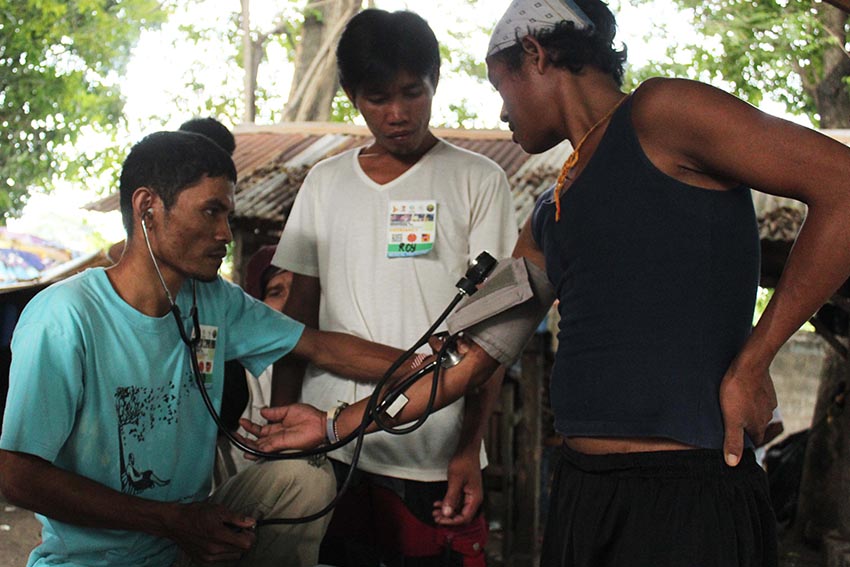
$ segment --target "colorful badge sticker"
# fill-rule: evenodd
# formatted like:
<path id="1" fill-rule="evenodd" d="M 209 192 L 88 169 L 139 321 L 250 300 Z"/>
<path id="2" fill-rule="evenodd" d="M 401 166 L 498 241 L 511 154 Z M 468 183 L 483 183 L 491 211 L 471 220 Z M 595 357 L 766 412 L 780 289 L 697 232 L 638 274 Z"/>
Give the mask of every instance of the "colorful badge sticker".
<path id="1" fill-rule="evenodd" d="M 387 253 L 388 257 L 408 257 L 428 254 L 433 249 L 436 237 L 437 201 L 391 201 L 389 205 L 388 226 L 388 244 Z"/>
<path id="2" fill-rule="evenodd" d="M 218 334 L 218 328 L 214 326 L 204 325 L 200 325 L 201 333 L 201 337 L 196 349 L 198 368 L 203 378 L 205 386 L 212 384 L 212 376 L 214 367 L 215 351 Z"/>

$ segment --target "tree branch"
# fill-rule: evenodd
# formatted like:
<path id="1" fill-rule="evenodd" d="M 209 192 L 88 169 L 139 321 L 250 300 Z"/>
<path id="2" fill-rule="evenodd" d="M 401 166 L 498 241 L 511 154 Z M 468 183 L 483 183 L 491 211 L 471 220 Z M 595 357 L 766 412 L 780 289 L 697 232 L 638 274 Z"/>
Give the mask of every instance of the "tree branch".
<path id="1" fill-rule="evenodd" d="M 817 20 L 821 25 L 824 30 L 831 37 L 837 42 L 838 46 L 843 54 L 850 60 L 850 54 L 845 47 L 846 43 L 846 39 L 840 36 L 829 27 L 819 20 Z M 847 1 L 850 3 L 850 0 Z"/>
<path id="2" fill-rule="evenodd" d="M 826 2 L 846 12 L 850 12 L 850 0 L 823 0 Z"/>
<path id="3" fill-rule="evenodd" d="M 320 79 L 320 75 L 317 71 L 322 65 L 326 65 L 332 49 L 343 29 L 348 22 L 348 18 L 344 17 L 340 17 L 337 21 L 332 29 L 328 32 L 321 45 L 304 75 L 308 79 L 303 81 L 299 84 L 290 101 L 287 102 L 287 110 L 284 115 L 291 115 L 290 109 L 299 107 L 308 89 L 315 88 L 316 82 Z M 328 0 L 319 0 L 316 4 L 324 2 Z M 315 4 L 310 4 L 311 8 Z"/>

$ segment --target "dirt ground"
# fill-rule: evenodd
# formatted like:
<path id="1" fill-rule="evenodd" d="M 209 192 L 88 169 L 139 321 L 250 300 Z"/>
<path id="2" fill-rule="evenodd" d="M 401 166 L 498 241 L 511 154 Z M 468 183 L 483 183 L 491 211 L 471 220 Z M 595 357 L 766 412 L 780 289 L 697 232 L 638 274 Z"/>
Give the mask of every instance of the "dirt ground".
<path id="1" fill-rule="evenodd" d="M 40 537 L 40 525 L 31 512 L 10 505 L 0 493 L 0 567 L 24 567 L 31 549 L 38 544 Z M 825 567 L 826 564 L 821 554 L 793 541 L 782 541 L 780 549 L 780 567 Z M 491 567 L 497 567 L 504 564 L 496 557 L 490 561 Z M 493 538 L 496 542 L 499 538 Z"/>
<path id="2" fill-rule="evenodd" d="M 32 512 L 11 506 L 0 493 L 0 567 L 24 567 L 30 552 L 40 541 L 40 524 L 35 518 Z"/>

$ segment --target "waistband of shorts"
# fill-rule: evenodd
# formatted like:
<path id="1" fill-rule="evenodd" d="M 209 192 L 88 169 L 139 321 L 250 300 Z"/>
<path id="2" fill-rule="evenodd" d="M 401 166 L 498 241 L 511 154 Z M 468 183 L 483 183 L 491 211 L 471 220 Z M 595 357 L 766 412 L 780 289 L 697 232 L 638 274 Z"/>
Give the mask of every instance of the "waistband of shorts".
<path id="1" fill-rule="evenodd" d="M 592 455 L 576 452 L 563 443 L 560 449 L 561 456 L 572 465 L 583 472 L 614 475 L 626 477 L 647 476 L 677 478 L 696 478 L 748 475 L 760 470 L 752 450 L 746 449 L 739 464 L 735 467 L 728 466 L 725 462 L 722 450 L 716 449 L 701 449 Z"/>

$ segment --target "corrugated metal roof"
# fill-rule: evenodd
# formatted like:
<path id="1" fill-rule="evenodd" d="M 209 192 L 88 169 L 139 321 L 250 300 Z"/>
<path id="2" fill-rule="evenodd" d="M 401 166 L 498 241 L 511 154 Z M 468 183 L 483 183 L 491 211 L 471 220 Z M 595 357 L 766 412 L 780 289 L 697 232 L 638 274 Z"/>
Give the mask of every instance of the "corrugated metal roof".
<path id="1" fill-rule="evenodd" d="M 369 144 L 373 139 L 367 127 L 349 123 L 284 123 L 266 126 L 242 125 L 234 130 L 237 142 L 234 159 L 240 179 L 236 192 L 236 218 L 244 220 L 260 220 L 283 224 L 306 172 L 318 161 L 352 148 Z M 511 133 L 503 130 L 432 129 L 436 135 L 454 144 L 489 157 L 504 169 L 510 181 L 519 222 L 521 226 L 530 212 L 537 197 L 555 182 L 563 160 L 569 155 L 571 145 L 566 141 L 542 154 L 530 156 L 511 140 Z M 753 191 L 754 202 L 760 219 L 770 216 L 776 209 L 800 211 L 805 215 L 805 204 Z M 88 210 L 111 211 L 120 208 L 117 193 L 88 205 Z M 823 133 L 845 144 L 850 144 L 850 130 L 824 130 Z M 787 226 L 781 233 L 789 233 Z M 793 218 L 802 218 L 798 213 Z"/>
<path id="2" fill-rule="evenodd" d="M 282 222 L 289 210 L 306 171 L 319 161 L 352 148 L 369 144 L 374 139 L 366 126 L 336 123 L 284 123 L 270 126 L 243 125 L 235 128 L 236 148 L 233 157 L 240 179 L 236 191 L 236 219 Z M 509 178 L 517 175 L 530 156 L 511 140 L 511 132 L 500 130 L 460 130 L 432 129 L 436 135 L 456 145 L 489 157 L 504 169 Z M 119 209 L 119 197 L 115 194 L 85 206 L 87 209 L 107 212 Z"/>
<path id="3" fill-rule="evenodd" d="M 237 193 L 237 219 L 259 219 L 283 223 L 307 170 L 319 161 L 352 148 L 369 144 L 373 139 L 367 127 L 344 124 L 304 123 L 300 124 L 282 124 L 264 127 L 249 126 L 236 128 L 237 148 L 234 157 L 240 177 Z M 488 157 L 497 163 L 506 171 L 523 212 L 533 204 L 533 199 L 554 180 L 528 185 L 528 173 L 540 169 L 559 168 L 569 149 L 568 143 L 539 156 L 530 156 L 511 140 L 510 132 L 499 130 L 468 130 L 434 129 L 435 134 L 453 144 Z M 302 142 L 296 147 L 295 140 Z"/>

